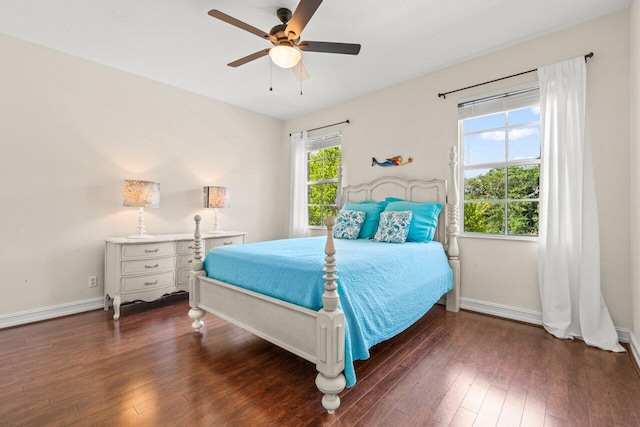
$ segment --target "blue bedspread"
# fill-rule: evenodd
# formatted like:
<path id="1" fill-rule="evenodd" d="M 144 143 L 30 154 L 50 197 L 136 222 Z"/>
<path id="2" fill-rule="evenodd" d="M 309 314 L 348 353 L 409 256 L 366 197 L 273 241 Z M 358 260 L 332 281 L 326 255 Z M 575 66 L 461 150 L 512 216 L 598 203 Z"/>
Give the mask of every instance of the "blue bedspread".
<path id="1" fill-rule="evenodd" d="M 348 388 L 356 383 L 353 361 L 368 358 L 371 347 L 402 332 L 426 313 L 440 297 L 452 288 L 453 275 L 441 244 L 437 242 L 393 244 L 362 239 L 354 240 L 335 239 L 340 308 L 344 311 L 346 321 L 345 340 L 345 374 Z M 210 251 L 205 258 L 204 267 L 209 277 L 315 310 L 322 308 L 324 248 L 326 237 L 289 239 L 217 248 Z"/>

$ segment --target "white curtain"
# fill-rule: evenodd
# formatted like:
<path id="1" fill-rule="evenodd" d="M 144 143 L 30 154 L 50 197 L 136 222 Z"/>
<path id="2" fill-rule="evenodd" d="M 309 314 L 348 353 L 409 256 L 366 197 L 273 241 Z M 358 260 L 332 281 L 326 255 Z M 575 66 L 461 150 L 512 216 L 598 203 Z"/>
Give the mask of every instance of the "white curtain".
<path id="1" fill-rule="evenodd" d="M 543 312 L 542 317 L 545 329 L 558 338 L 582 337 L 587 344 L 610 351 L 625 351 L 618 342 L 618 336 L 601 292 L 600 275 L 599 228 L 590 148 L 585 136 L 585 111 L 586 69 L 584 56 L 539 69 L 542 140 L 541 187 L 539 238 L 539 280 Z"/>
<path id="2" fill-rule="evenodd" d="M 343 175 L 342 170 L 342 161 L 339 165 L 338 170 L 338 179 L 336 196 L 335 203 L 337 206 L 338 211 L 341 208 L 342 204 L 342 179 Z M 337 212 L 336 215 L 337 217 Z"/>
<path id="3" fill-rule="evenodd" d="M 291 183 L 290 188 L 291 192 L 289 237 L 306 237 L 308 229 L 307 188 L 307 161 L 306 161 L 308 137 L 307 136 L 307 131 L 291 134 Z"/>

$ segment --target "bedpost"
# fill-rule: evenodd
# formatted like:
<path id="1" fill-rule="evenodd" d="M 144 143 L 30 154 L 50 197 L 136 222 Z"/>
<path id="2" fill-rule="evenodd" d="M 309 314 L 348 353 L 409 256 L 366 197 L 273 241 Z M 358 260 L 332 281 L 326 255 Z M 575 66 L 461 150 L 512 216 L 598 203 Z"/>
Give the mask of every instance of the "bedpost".
<path id="1" fill-rule="evenodd" d="M 198 333 L 203 324 L 202 318 L 205 316 L 206 312 L 198 307 L 200 298 L 199 286 L 197 283 L 199 276 L 205 275 L 203 268 L 203 243 L 201 239 L 200 226 L 201 217 L 198 215 L 194 216 L 195 221 L 194 244 L 194 255 L 192 261 L 192 266 L 193 270 L 189 273 L 189 303 L 191 308 L 188 313 L 188 315 L 193 321 L 192 326 Z"/>
<path id="2" fill-rule="evenodd" d="M 333 238 L 333 228 L 336 219 L 331 217 L 324 220 L 327 227 L 327 238 L 325 248 L 324 278 L 323 308 L 318 311 L 316 342 L 317 360 L 316 365 L 319 372 L 316 378 L 316 385 L 323 394 L 322 405 L 332 415 L 340 404 L 339 393 L 345 388 L 346 380 L 343 373 L 344 367 L 345 341 L 345 321 L 343 312 L 338 308 L 339 302 L 339 295 L 337 291 L 335 253 L 336 253 Z"/>
<path id="3" fill-rule="evenodd" d="M 450 265 L 453 272 L 453 289 L 446 294 L 446 310 L 456 312 L 460 310 L 460 266 L 458 240 L 459 228 L 459 201 L 457 148 L 452 145 L 449 155 L 449 166 L 450 170 L 449 179 L 449 184 L 447 188 L 448 222 L 447 230 L 448 244 L 447 253 Z"/>

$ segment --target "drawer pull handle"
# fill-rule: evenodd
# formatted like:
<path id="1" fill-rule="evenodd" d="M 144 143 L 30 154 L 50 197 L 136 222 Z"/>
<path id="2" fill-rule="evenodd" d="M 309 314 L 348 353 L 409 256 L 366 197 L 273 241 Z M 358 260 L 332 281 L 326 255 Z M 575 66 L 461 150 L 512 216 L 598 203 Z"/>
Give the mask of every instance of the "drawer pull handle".
<path id="1" fill-rule="evenodd" d="M 223 242 L 223 245 L 229 245 L 233 244 L 233 241 L 229 241 L 227 242 Z"/>
<path id="2" fill-rule="evenodd" d="M 145 286 L 153 285 L 157 285 L 159 283 L 158 280 L 156 280 L 152 282 L 145 282 Z"/>
<path id="3" fill-rule="evenodd" d="M 159 250 L 159 248 L 157 248 L 152 250 L 146 249 L 145 250 L 144 252 L 147 253 L 157 253 Z"/>
<path id="4" fill-rule="evenodd" d="M 195 247 L 195 245 L 192 245 L 187 248 L 189 249 L 194 249 Z"/>
<path id="5" fill-rule="evenodd" d="M 146 270 L 147 269 L 151 269 L 159 267 L 159 264 L 156 263 L 155 265 L 145 265 Z"/>
<path id="6" fill-rule="evenodd" d="M 187 261 L 189 262 L 187 263 L 192 263 L 193 261 L 193 259 L 191 259 Z"/>

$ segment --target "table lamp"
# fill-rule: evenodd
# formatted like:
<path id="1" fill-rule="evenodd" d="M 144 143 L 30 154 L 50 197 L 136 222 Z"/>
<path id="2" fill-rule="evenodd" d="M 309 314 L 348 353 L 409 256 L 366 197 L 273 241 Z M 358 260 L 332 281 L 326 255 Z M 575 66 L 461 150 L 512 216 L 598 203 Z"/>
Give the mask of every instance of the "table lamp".
<path id="1" fill-rule="evenodd" d="M 125 180 L 123 195 L 123 206 L 134 207 L 139 207 L 138 234 L 129 236 L 130 239 L 143 238 L 152 238 L 153 236 L 146 234 L 144 222 L 144 207 L 159 208 L 160 188 L 160 184 L 155 182 L 132 180 Z"/>
<path id="2" fill-rule="evenodd" d="M 208 208 L 214 208 L 214 225 L 213 230 L 205 232 L 211 234 L 221 233 L 224 232 L 219 229 L 218 216 L 218 208 L 229 208 L 231 204 L 230 201 L 230 190 L 228 187 L 214 186 L 203 186 L 203 207 Z"/>

